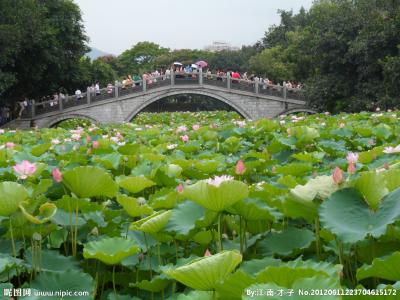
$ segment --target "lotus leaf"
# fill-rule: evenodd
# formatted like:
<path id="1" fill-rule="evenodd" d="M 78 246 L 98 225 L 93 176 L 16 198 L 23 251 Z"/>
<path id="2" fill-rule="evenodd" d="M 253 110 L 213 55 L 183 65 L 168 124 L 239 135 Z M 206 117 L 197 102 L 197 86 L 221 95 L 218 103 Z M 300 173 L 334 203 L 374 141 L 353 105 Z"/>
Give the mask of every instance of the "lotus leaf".
<path id="1" fill-rule="evenodd" d="M 360 193 L 356 190 L 352 188 L 347 188 L 336 192 L 327 200 L 322 204 L 319 211 L 321 223 L 324 228 L 328 229 L 338 236 L 338 238 L 344 242 L 348 242 L 352 243 L 363 240 L 369 234 L 375 237 L 381 237 L 386 231 L 386 227 L 397 220 L 400 215 L 400 201 L 397 200 L 400 198 L 400 188 L 385 196 L 376 212 L 372 212 Z"/>
<path id="2" fill-rule="evenodd" d="M 130 229 L 131 230 L 137 230 L 145 232 L 154 234 L 157 233 L 164 228 L 167 224 L 172 214 L 172 213 L 171 209 L 167 211 L 159 211 L 147 217 L 135 222 L 131 224 Z"/>
<path id="3" fill-rule="evenodd" d="M 291 189 L 291 194 L 300 199 L 306 201 L 312 201 L 317 197 L 321 199 L 326 199 L 334 192 L 338 189 L 338 185 L 334 182 L 332 176 L 319 176 L 319 177 L 309 180 L 306 185 L 298 185 L 293 189 Z"/>
<path id="4" fill-rule="evenodd" d="M 282 255 L 287 256 L 291 255 L 295 250 L 301 250 L 309 247 L 315 238 L 314 233 L 307 229 L 302 229 L 291 227 L 281 232 L 275 233 L 276 232 L 269 233 L 261 242 L 257 243 L 260 248 L 260 252 L 265 256 L 270 256 L 274 254 Z"/>
<path id="5" fill-rule="evenodd" d="M 77 196 L 81 198 L 102 197 L 100 196 L 108 197 L 112 197 L 116 196 L 118 190 L 118 186 L 113 180 L 111 176 L 104 170 L 98 167 L 85 166 L 83 167 L 77 167 L 71 170 L 64 172 L 63 177 L 63 183 Z"/>
<path id="6" fill-rule="evenodd" d="M 153 213 L 153 209 L 149 206 L 147 204 L 143 204 L 139 203 L 138 199 L 130 197 L 127 196 L 123 194 L 119 194 L 117 197 L 117 201 L 124 209 L 130 216 L 135 217 L 146 215 L 149 215 Z"/>
<path id="7" fill-rule="evenodd" d="M 125 176 L 121 176 L 116 178 L 116 180 L 119 186 L 130 192 L 134 194 L 154 185 L 155 185 L 155 183 L 149 179 L 144 176 L 131 176 L 129 177 Z"/>
<path id="8" fill-rule="evenodd" d="M 205 212 L 204 213 L 204 208 L 191 201 L 185 201 L 187 202 L 180 203 L 177 207 L 172 210 L 172 214 L 169 220 L 169 222 L 166 228 L 169 231 L 175 231 L 176 233 L 185 235 L 189 233 L 189 231 L 195 228 L 195 221 L 203 217 Z"/>
<path id="9" fill-rule="evenodd" d="M 73 298 L 83 300 L 89 300 L 93 298 L 94 288 L 94 281 L 92 277 L 86 273 L 81 271 L 71 270 L 67 270 L 62 272 L 41 272 L 33 282 L 31 283 L 30 288 L 35 289 L 39 291 L 74 291 L 78 292 L 85 291 L 89 292 L 89 296 L 77 296 Z M 45 299 L 54 300 L 58 300 L 62 296 L 50 296 Z"/>
<path id="10" fill-rule="evenodd" d="M 372 261 L 372 265 L 365 265 L 357 270 L 357 279 L 360 280 L 370 277 L 382 278 L 387 280 L 394 281 L 400 281 L 400 252 L 393 252 L 392 254 L 385 257 L 380 258 L 376 258 Z"/>
<path id="11" fill-rule="evenodd" d="M 83 255 L 85 259 L 93 258 L 101 261 L 109 265 L 114 265 L 120 263 L 124 259 L 139 252 L 140 250 L 135 241 L 118 237 L 108 238 L 90 242 L 85 245 L 83 251 Z"/>
<path id="12" fill-rule="evenodd" d="M 167 275 L 189 287 L 197 290 L 208 291 L 214 290 L 220 282 L 227 278 L 228 276 L 242 260 L 242 256 L 239 251 L 233 250 L 235 251 L 223 251 L 217 254 L 211 256 L 199 258 L 183 266 L 165 271 Z"/>
<path id="13" fill-rule="evenodd" d="M 232 205 L 244 199 L 248 196 L 248 187 L 245 183 L 238 181 L 234 180 L 226 181 L 222 182 L 218 187 L 210 184 L 208 184 L 206 180 L 201 180 L 194 184 L 184 188 L 183 195 L 184 196 L 202 206 L 213 211 L 222 211 Z"/>
<path id="14" fill-rule="evenodd" d="M 389 191 L 386 187 L 385 177 L 382 173 L 378 173 L 374 171 L 369 172 L 363 172 L 357 180 L 356 180 L 354 185 L 360 192 L 363 195 L 365 200 L 372 209 L 375 210 L 377 209 L 379 205 L 381 200 L 385 195 L 389 193 Z"/>
<path id="15" fill-rule="evenodd" d="M 57 208 L 55 204 L 51 203 L 43 203 L 39 208 L 39 214 L 35 216 L 34 216 L 27 212 L 22 203 L 19 207 L 21 210 L 24 216 L 31 222 L 35 224 L 42 224 L 49 221 L 55 215 L 57 211 Z"/>
<path id="16" fill-rule="evenodd" d="M 28 193 L 26 189 L 21 185 L 17 183 L 13 182 L 0 182 L 0 216 L 8 216 L 12 214 L 18 210 L 18 206 L 25 200 L 28 198 Z"/>

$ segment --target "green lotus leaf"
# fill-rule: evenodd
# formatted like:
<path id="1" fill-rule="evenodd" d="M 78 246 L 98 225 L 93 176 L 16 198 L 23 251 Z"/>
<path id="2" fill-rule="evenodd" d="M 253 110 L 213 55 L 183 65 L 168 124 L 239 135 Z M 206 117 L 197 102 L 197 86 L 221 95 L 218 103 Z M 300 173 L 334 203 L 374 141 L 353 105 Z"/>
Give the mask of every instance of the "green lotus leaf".
<path id="1" fill-rule="evenodd" d="M 36 259 L 34 263 L 43 271 L 62 272 L 69 270 L 75 270 L 80 271 L 79 261 L 74 258 L 70 256 L 67 257 L 62 255 L 57 251 L 49 250 L 42 250 Z M 25 259 L 29 265 L 33 266 L 32 252 L 29 248 L 25 253 Z"/>
<path id="2" fill-rule="evenodd" d="M 267 266 L 278 266 L 283 262 L 279 259 L 276 259 L 272 257 L 265 257 L 261 259 L 254 259 L 246 261 L 244 261 L 241 265 L 239 269 L 243 271 L 247 274 L 255 278 L 257 276 L 259 272 L 263 271 Z"/>
<path id="3" fill-rule="evenodd" d="M 372 212 L 362 196 L 358 191 L 352 188 L 347 188 L 336 192 L 320 206 L 319 214 L 322 226 L 337 235 L 340 240 L 353 243 L 362 240 L 368 235 L 375 237 L 379 237 L 385 234 L 387 225 L 391 224 L 399 218 L 400 214 L 400 201 L 397 200 L 400 198 L 400 188 L 385 196 L 376 212 Z"/>
<path id="4" fill-rule="evenodd" d="M 120 176 L 116 178 L 116 180 L 119 186 L 130 192 L 134 194 L 140 192 L 146 188 L 147 188 L 152 186 L 156 184 L 151 180 L 147 178 L 144 176 Z"/>
<path id="5" fill-rule="evenodd" d="M 0 291 L 2 291 L 4 292 L 0 294 L 0 300 L 8 300 L 11 298 L 8 296 L 4 296 L 6 290 L 11 290 L 13 289 L 13 285 L 10 283 L 0 283 Z"/>
<path id="6" fill-rule="evenodd" d="M 197 233 L 192 237 L 193 241 L 201 245 L 206 245 L 210 244 L 213 239 L 213 233 L 209 230 L 207 231 L 201 231 Z"/>
<path id="7" fill-rule="evenodd" d="M 118 149 L 118 152 L 125 155 L 132 155 L 137 154 L 140 147 L 140 144 L 127 144 L 122 146 L 121 145 Z"/>
<path id="8" fill-rule="evenodd" d="M 80 198 L 84 198 L 99 197 L 103 196 L 108 197 L 115 197 L 118 191 L 118 187 L 116 183 L 112 179 L 111 175 L 104 170 L 98 167 L 86 166 L 82 167 L 77 167 L 71 170 L 66 171 L 63 175 L 63 182 L 68 188 L 72 192 Z"/>
<path id="9" fill-rule="evenodd" d="M 77 296 L 73 299 L 85 300 L 89 300 L 93 298 L 95 284 L 93 278 L 89 275 L 81 271 L 71 270 L 67 270 L 62 272 L 41 272 L 31 284 L 29 287 L 32 289 L 35 289 L 39 291 L 61 291 L 82 292 L 84 291 L 89 293 L 89 295 L 81 296 Z M 53 300 L 57 300 L 61 298 L 61 295 L 57 296 L 49 296 L 45 299 Z"/>
<path id="10" fill-rule="evenodd" d="M 140 289 L 152 292 L 159 292 L 166 288 L 171 282 L 171 280 L 166 279 L 160 276 L 154 276 L 151 281 L 147 280 L 143 280 L 139 282 L 135 283 L 130 283 L 129 286 L 132 287 L 136 287 Z"/>
<path id="11" fill-rule="evenodd" d="M 119 237 L 115 237 L 113 238 L 107 238 L 96 241 L 88 242 L 90 243 L 85 244 L 83 251 L 83 255 L 85 259 L 93 258 L 101 261 L 109 265 L 114 265 L 120 263 L 124 259 L 141 251 L 135 241 Z"/>
<path id="12" fill-rule="evenodd" d="M 146 204 L 143 204 L 139 203 L 138 199 L 131 197 L 129 197 L 123 194 L 119 194 L 118 196 L 117 194 L 117 201 L 124 209 L 130 216 L 135 217 L 146 215 L 149 215 L 153 213 L 153 209 Z"/>
<path id="13" fill-rule="evenodd" d="M 217 287 L 218 283 L 226 279 L 228 276 L 242 260 L 242 256 L 238 251 L 234 250 L 232 251 L 223 251 L 217 254 L 211 256 L 199 258 L 183 266 L 177 268 L 164 271 L 167 275 L 187 286 L 197 290 L 205 291 L 209 291 L 213 290 Z"/>
<path id="14" fill-rule="evenodd" d="M 272 221 L 276 219 L 281 217 L 282 215 L 277 209 L 269 207 L 267 204 L 260 199 L 254 198 L 247 198 L 242 201 L 237 202 L 232 206 L 227 209 L 230 212 L 241 216 L 247 220 L 270 220 Z"/>
<path id="15" fill-rule="evenodd" d="M 360 192 L 364 197 L 365 200 L 372 209 L 375 210 L 377 209 L 382 199 L 385 195 L 389 193 L 389 191 L 386 187 L 384 174 L 373 171 L 370 172 L 365 172 L 361 173 L 360 177 L 355 181 L 354 185 Z"/>
<path id="16" fill-rule="evenodd" d="M 317 197 L 321 199 L 326 199 L 334 192 L 338 189 L 338 185 L 334 182 L 332 176 L 327 176 L 319 176 L 315 178 L 308 181 L 306 185 L 298 185 L 293 189 L 290 190 L 291 194 L 297 198 L 306 201 L 312 201 Z"/>
<path id="17" fill-rule="evenodd" d="M 357 270 L 357 279 L 360 280 L 371 277 L 380 278 L 392 281 L 400 281 L 400 252 L 397 251 L 387 256 L 379 258 L 376 258 L 373 260 L 371 265 L 364 265 Z"/>
<path id="18" fill-rule="evenodd" d="M 206 180 L 201 180 L 194 184 L 185 187 L 183 192 L 183 196 L 210 210 L 219 212 L 225 209 L 239 201 L 243 200 L 247 197 L 249 192 L 248 187 L 245 183 L 239 181 L 233 180 L 225 181 L 221 183 L 218 187 L 210 184 L 208 184 Z"/>
<path id="19" fill-rule="evenodd" d="M 287 175 L 299 176 L 303 176 L 312 171 L 313 167 L 311 163 L 299 162 L 294 162 L 292 163 L 288 163 L 290 164 L 276 166 L 276 172 L 280 174 Z"/>
<path id="20" fill-rule="evenodd" d="M 387 189 L 391 192 L 396 189 L 400 187 L 400 169 L 393 169 L 393 168 L 383 173 L 383 174 L 386 184 Z"/>
<path id="21" fill-rule="evenodd" d="M 157 191 L 153 194 L 149 196 L 149 202 L 152 208 L 155 209 L 170 209 L 175 207 L 178 199 L 178 194 L 176 190 L 174 188 L 173 190 L 169 188 L 164 188 L 162 189 Z"/>
<path id="22" fill-rule="evenodd" d="M 285 216 L 291 217 L 293 218 L 297 218 L 301 217 L 310 222 L 314 221 L 318 215 L 318 210 L 319 204 L 314 201 L 310 201 L 301 199 L 290 194 L 284 198 L 283 205 L 283 209 Z"/>
<path id="23" fill-rule="evenodd" d="M 172 214 L 172 213 L 171 209 L 167 211 L 159 211 L 147 217 L 135 222 L 131 224 L 130 229 L 131 230 L 138 230 L 143 232 L 150 233 L 154 234 L 157 233 L 164 228 L 167 224 Z"/>
<path id="24" fill-rule="evenodd" d="M 299 250 L 307 248 L 311 245 L 315 238 L 314 233 L 307 229 L 302 229 L 290 227 L 281 232 L 273 232 L 269 233 L 264 239 L 257 244 L 260 249 L 260 253 L 264 256 L 272 256 L 273 254 L 277 254 L 285 256 L 291 255 L 295 250 Z"/>
<path id="25" fill-rule="evenodd" d="M 234 273 L 228 277 L 222 282 L 217 284 L 216 289 L 220 298 L 224 299 L 237 300 L 241 300 L 244 293 L 245 288 L 255 283 L 256 279 L 250 276 L 241 270 L 239 270 Z"/>
<path id="26" fill-rule="evenodd" d="M 27 212 L 22 203 L 19 207 L 26 218 L 26 219 L 35 224 L 43 224 L 49 221 L 55 215 L 57 211 L 57 207 L 55 204 L 51 203 L 44 203 L 39 207 L 39 211 L 38 215 L 34 216 Z"/>
<path id="27" fill-rule="evenodd" d="M 185 235 L 189 233 L 189 231 L 195 228 L 195 221 L 203 217 L 205 212 L 204 208 L 191 201 L 186 201 L 179 204 L 176 208 L 172 209 L 172 214 L 168 224 L 166 230 L 170 231 L 174 231 L 179 234 Z"/>
<path id="28" fill-rule="evenodd" d="M 317 129 L 306 126 L 298 126 L 296 127 L 292 127 L 288 130 L 290 130 L 290 135 L 295 136 L 299 143 L 309 143 L 320 136 L 318 131 Z"/>
<path id="29" fill-rule="evenodd" d="M 211 300 L 216 299 L 212 296 L 214 295 L 210 292 L 202 291 L 190 291 L 187 295 L 181 294 L 179 294 L 176 300 Z"/>
<path id="30" fill-rule="evenodd" d="M 117 170 L 119 167 L 122 156 L 123 155 L 121 155 L 117 153 L 111 153 L 109 154 L 103 155 L 96 158 L 95 160 L 96 162 L 100 162 L 104 167 L 108 169 L 112 169 Z"/>
<path id="31" fill-rule="evenodd" d="M 22 202 L 28 198 L 28 193 L 24 186 L 14 182 L 0 182 L 0 216 L 8 216 L 12 214 L 18 210 L 18 207 Z"/>

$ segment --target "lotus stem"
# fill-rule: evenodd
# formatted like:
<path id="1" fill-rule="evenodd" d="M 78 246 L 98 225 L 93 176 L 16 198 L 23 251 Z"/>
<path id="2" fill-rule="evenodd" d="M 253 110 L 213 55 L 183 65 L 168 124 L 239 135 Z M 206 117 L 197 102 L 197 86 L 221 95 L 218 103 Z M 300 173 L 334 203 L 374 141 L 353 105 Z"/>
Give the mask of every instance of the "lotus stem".
<path id="1" fill-rule="evenodd" d="M 149 264 L 150 277 L 152 281 L 152 272 L 151 257 L 151 253 L 148 245 L 146 233 L 144 232 L 143 231 L 145 242 L 146 248 L 148 256 Z"/>
<path id="2" fill-rule="evenodd" d="M 10 228 L 10 232 L 12 244 L 13 255 L 14 257 L 18 256 L 16 254 L 16 247 L 13 235 L 13 228 L 11 218 L 10 216 L 9 220 Z"/>
<path id="3" fill-rule="evenodd" d="M 77 254 L 77 242 L 78 226 L 78 216 L 79 210 L 78 201 L 76 204 L 76 209 L 75 224 L 74 241 L 74 250 L 75 256 L 74 254 L 75 258 Z"/>
<path id="4" fill-rule="evenodd" d="M 117 296 L 115 284 L 115 265 L 113 265 L 112 273 L 112 277 L 113 289 L 115 297 L 117 298 Z"/>
<path id="5" fill-rule="evenodd" d="M 243 235 L 242 228 L 243 230 L 242 225 L 242 218 L 243 217 L 239 216 L 239 232 L 240 248 L 240 253 L 243 254 Z"/>
<path id="6" fill-rule="evenodd" d="M 218 238 L 217 251 L 220 252 L 222 251 L 222 247 L 221 230 L 221 217 L 222 213 L 219 213 L 218 216 Z"/>
<path id="7" fill-rule="evenodd" d="M 320 246 L 321 248 L 320 241 L 320 234 L 319 236 L 320 230 L 320 225 L 318 216 L 315 220 L 315 229 L 316 247 L 316 251 L 318 260 L 320 260 L 321 251 Z"/>

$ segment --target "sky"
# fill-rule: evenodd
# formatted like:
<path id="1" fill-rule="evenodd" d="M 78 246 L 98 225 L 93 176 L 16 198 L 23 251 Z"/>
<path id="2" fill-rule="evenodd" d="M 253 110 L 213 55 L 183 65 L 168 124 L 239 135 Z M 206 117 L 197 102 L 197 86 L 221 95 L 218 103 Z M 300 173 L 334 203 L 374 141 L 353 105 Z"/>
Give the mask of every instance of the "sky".
<path id="1" fill-rule="evenodd" d="M 146 0 L 142 1 L 132 0 L 73 0 L 81 7 L 86 33 L 90 39 L 89 45 L 111 54 L 119 55 L 140 41 L 150 41 L 171 49 L 201 49 L 215 41 L 222 41 L 227 42 L 234 46 L 250 45 L 261 39 L 269 26 L 279 23 L 278 9 L 298 11 L 302 6 L 307 10 L 311 7 L 313 0 L 197 0 Z"/>

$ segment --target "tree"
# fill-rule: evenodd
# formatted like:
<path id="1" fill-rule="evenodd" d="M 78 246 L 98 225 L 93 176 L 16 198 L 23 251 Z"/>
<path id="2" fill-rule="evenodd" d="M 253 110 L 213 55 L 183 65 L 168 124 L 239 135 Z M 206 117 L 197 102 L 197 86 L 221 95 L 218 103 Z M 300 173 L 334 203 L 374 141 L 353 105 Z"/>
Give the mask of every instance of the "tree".
<path id="1" fill-rule="evenodd" d="M 21 98 L 22 96 L 37 97 L 52 93 L 61 87 L 72 89 L 71 84 L 79 71 L 79 60 L 88 49 L 85 45 L 87 38 L 84 33 L 80 11 L 77 5 L 69 0 L 18 0 L 12 1 L 0 0 L 0 97 L 11 102 Z"/>
<path id="2" fill-rule="evenodd" d="M 150 42 L 144 41 L 146 42 L 140 42 L 135 45 L 130 49 L 123 52 L 118 58 L 118 75 L 123 76 L 135 74 L 140 74 L 154 69 L 154 62 L 157 57 L 168 53 L 170 49 L 161 47 L 157 44 Z"/>

